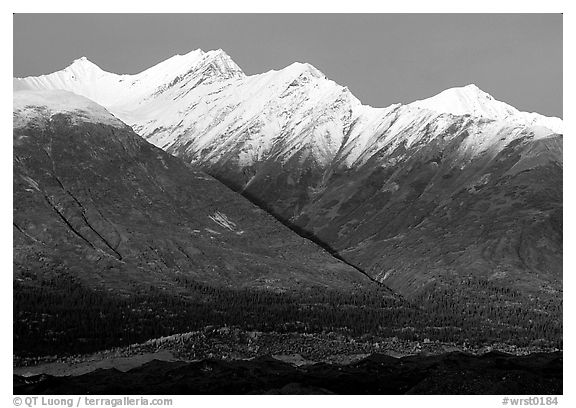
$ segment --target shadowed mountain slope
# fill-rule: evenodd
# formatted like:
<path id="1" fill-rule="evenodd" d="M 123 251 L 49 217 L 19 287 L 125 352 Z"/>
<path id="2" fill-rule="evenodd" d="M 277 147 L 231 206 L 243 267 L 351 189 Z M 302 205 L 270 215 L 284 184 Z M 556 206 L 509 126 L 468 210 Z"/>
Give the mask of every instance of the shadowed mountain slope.
<path id="1" fill-rule="evenodd" d="M 24 91 L 14 93 L 14 216 L 15 260 L 17 276 L 29 271 L 52 273 L 60 268 L 74 271 L 77 275 L 108 287 L 128 289 L 131 284 L 152 284 L 168 288 L 173 285 L 175 277 L 182 276 L 212 284 L 261 288 L 288 289 L 307 285 L 350 289 L 372 284 L 365 276 L 334 258 L 310 242 L 299 237 L 261 210 L 208 175 L 191 169 L 182 162 L 146 142 L 103 109 L 81 97 L 62 91 L 37 93 Z M 62 107 L 63 97 L 69 98 L 70 111 Z"/>

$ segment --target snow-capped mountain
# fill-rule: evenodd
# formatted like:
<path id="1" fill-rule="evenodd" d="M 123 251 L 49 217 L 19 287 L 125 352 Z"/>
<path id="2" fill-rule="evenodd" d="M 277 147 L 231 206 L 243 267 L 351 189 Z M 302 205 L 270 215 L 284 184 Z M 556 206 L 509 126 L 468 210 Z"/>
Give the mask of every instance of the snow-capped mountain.
<path id="1" fill-rule="evenodd" d="M 310 64 L 295 63 L 281 70 L 247 77 L 223 50 L 205 52 L 196 50 L 184 55 L 177 55 L 136 75 L 121 75 L 105 72 L 85 58 L 80 58 L 62 71 L 37 77 L 14 80 L 14 89 L 64 89 L 87 97 L 106 107 L 153 144 L 195 163 L 235 162 L 242 168 L 269 158 L 285 163 L 293 159 L 303 162 L 307 159 L 326 167 L 342 151 L 349 152 L 344 162 L 351 164 L 366 153 L 362 149 L 373 149 L 374 137 L 399 116 L 406 125 L 430 116 L 426 109 L 441 114 L 463 115 L 503 121 L 520 126 L 543 126 L 561 134 L 562 120 L 523 112 L 496 100 L 473 85 L 445 91 L 434 97 L 407 105 L 378 109 L 363 105 L 347 89 L 331 81 Z"/>
<path id="2" fill-rule="evenodd" d="M 221 50 L 204 53 L 198 50 L 182 56 L 176 56 L 137 75 L 118 75 L 104 72 L 83 57 L 62 71 L 37 78 L 15 79 L 14 89 L 64 89 L 83 95 L 105 106 L 152 143 L 169 151 L 179 151 L 195 161 L 209 162 L 223 156 L 235 155 L 234 159 L 242 165 L 250 164 L 264 155 L 278 155 L 288 160 L 301 147 L 307 145 L 313 158 L 325 163 L 332 159 L 342 143 L 345 126 L 352 120 L 350 106 L 361 106 L 348 90 L 326 79 L 323 74 L 308 64 L 295 63 L 282 70 L 246 77 L 235 63 Z"/>
<path id="3" fill-rule="evenodd" d="M 167 87 L 176 83 L 178 78 L 191 74 L 195 76 L 207 78 L 219 71 L 224 77 L 235 74 L 243 76 L 241 69 L 235 65 L 225 53 L 220 50 L 206 53 L 200 50 L 196 50 L 184 55 L 176 55 L 136 75 L 118 75 L 104 71 L 85 57 L 75 60 L 71 65 L 60 71 L 47 75 L 14 80 L 14 90 L 29 89 L 64 89 L 86 97 L 104 106 L 118 108 L 137 104 L 155 94 L 159 93 L 162 87 Z"/>
<path id="4" fill-rule="evenodd" d="M 437 279 L 469 273 L 499 277 L 509 284 L 557 289 L 561 274 L 561 235 L 558 231 L 558 219 L 561 215 L 562 143 L 562 119 L 523 112 L 493 98 L 473 85 L 450 89 L 428 99 L 379 109 L 364 105 L 345 87 L 338 85 L 309 64 L 294 63 L 284 69 L 248 76 L 222 51 L 196 52 L 174 57 L 136 75 L 117 75 L 102 70 L 83 58 L 62 71 L 34 78 L 14 79 L 14 89 L 63 89 L 84 95 L 105 106 L 151 143 L 205 170 L 295 228 L 322 243 L 375 278 L 385 282 L 406 295 L 413 295 Z"/>
<path id="5" fill-rule="evenodd" d="M 496 100 L 490 95 L 480 89 L 475 84 L 471 84 L 463 87 L 447 89 L 436 95 L 426 99 L 413 102 L 411 105 L 443 113 L 450 113 L 454 115 L 469 115 L 477 117 L 482 117 L 490 119 L 501 120 L 520 125 L 537 126 L 543 126 L 548 128 L 559 134 L 563 134 L 563 124 L 561 119 L 553 117 L 548 117 L 536 113 L 526 112 L 521 112 L 515 108 L 503 102 Z"/>

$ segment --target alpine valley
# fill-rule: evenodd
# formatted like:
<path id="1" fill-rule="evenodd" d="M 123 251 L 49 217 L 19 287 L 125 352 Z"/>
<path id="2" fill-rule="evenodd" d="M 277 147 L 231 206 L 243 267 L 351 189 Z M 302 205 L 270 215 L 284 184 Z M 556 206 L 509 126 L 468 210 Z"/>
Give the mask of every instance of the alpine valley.
<path id="1" fill-rule="evenodd" d="M 383 369 L 377 353 L 404 356 L 426 351 L 426 355 L 455 351 L 478 354 L 494 348 L 514 354 L 562 349 L 562 234 L 563 120 L 520 111 L 471 85 L 449 89 L 427 99 L 380 108 L 363 105 L 354 95 L 306 62 L 256 75 L 246 75 L 223 50 L 177 55 L 135 75 L 108 73 L 83 57 L 57 73 L 14 80 L 14 300 L 15 354 L 18 367 L 67 358 L 83 364 L 93 358 L 79 355 L 96 352 L 128 358 L 166 351 L 182 360 L 264 358 L 253 363 L 275 366 L 265 355 L 284 356 L 286 379 L 259 387 L 233 388 L 234 393 L 278 390 L 296 381 L 321 387 L 297 392 L 340 390 L 309 378 L 338 368 L 294 369 L 312 362 L 358 364 L 345 370 Z M 542 381 L 528 377 L 546 372 L 522 366 L 513 384 L 551 382 L 538 393 L 556 393 L 557 367 Z M 386 392 L 440 392 L 431 372 Z M 15 382 L 22 392 L 39 393 L 60 390 L 59 381 L 36 387 L 20 376 Z M 458 353 L 429 364 L 445 364 L 452 359 L 469 361 L 471 355 Z M 504 359 L 501 354 L 484 354 L 477 367 Z M 232 363 L 217 369 L 229 372 L 248 369 Z M 375 354 L 363 363 L 352 357 Z M 89 392 L 78 381 L 73 389 Z M 148 364 L 139 369 L 165 370 Z M 466 390 L 485 394 L 481 386 Z M 532 393 L 532 389 L 520 387 L 518 393 Z M 36 373 L 55 373 L 53 367 Z"/>

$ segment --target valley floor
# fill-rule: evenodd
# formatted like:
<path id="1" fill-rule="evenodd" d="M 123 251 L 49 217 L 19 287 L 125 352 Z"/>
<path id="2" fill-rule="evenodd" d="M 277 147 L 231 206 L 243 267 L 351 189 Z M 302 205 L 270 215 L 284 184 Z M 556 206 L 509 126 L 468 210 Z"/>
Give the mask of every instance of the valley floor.
<path id="1" fill-rule="evenodd" d="M 234 394 L 360 394 L 383 395 L 412 394 L 464 394 L 557 395 L 563 393 L 562 370 L 562 353 L 538 353 L 522 356 L 518 356 L 497 352 L 475 355 L 458 352 L 436 355 L 422 355 L 397 358 L 382 354 L 372 354 L 345 364 L 288 362 L 278 356 L 263 356 L 248 360 L 232 360 L 210 359 L 190 362 L 153 360 L 125 372 L 114 368 L 102 369 L 75 376 L 36 375 L 27 377 L 14 375 L 14 394 L 23 394 Z"/>
<path id="2" fill-rule="evenodd" d="M 502 344 L 473 348 L 452 343 L 407 341 L 396 338 L 379 339 L 372 337 L 353 338 L 333 333 L 306 334 L 290 333 L 267 333 L 227 327 L 208 327 L 203 330 L 151 340 L 141 344 L 80 356 L 14 359 L 14 392 L 19 394 L 128 393 L 187 394 L 237 394 L 252 393 L 305 394 L 328 393 L 363 394 L 400 394 L 409 393 L 432 394 L 534 394 L 562 394 L 562 352 L 555 350 L 539 350 Z"/>

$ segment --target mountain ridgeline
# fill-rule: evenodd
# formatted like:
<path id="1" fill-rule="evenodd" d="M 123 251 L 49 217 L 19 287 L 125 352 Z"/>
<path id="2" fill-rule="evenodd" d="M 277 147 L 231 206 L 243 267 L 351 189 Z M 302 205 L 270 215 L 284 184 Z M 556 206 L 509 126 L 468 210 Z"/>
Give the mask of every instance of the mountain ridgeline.
<path id="1" fill-rule="evenodd" d="M 295 63 L 283 69 L 247 77 L 223 50 L 178 55 L 136 75 L 109 74 L 83 57 L 63 70 L 43 77 L 15 78 L 14 190 L 16 284 L 23 300 L 51 290 L 56 271 L 65 272 L 81 282 L 81 287 L 140 295 L 152 287 L 166 310 L 185 310 L 174 303 L 174 293 L 180 301 L 212 306 L 214 299 L 252 299 L 246 301 L 246 316 L 256 315 L 269 304 L 286 305 L 275 316 L 273 310 L 267 322 L 275 328 L 299 327 L 298 330 L 349 329 L 355 333 L 382 332 L 382 335 L 419 336 L 460 342 L 506 340 L 508 343 L 560 346 L 562 337 L 562 119 L 521 112 L 473 86 L 449 89 L 436 96 L 406 105 L 396 104 L 382 109 L 363 105 L 348 90 L 328 79 L 310 64 Z M 177 318 L 153 334 L 156 336 L 196 328 L 177 324 L 185 318 Z M 123 298 L 112 309 L 149 310 Z M 290 300 L 260 299 L 261 293 L 282 291 Z M 37 310 L 22 311 L 27 324 L 37 323 Z M 353 326 L 362 312 L 370 323 L 362 327 Z M 227 322 L 214 316 L 233 315 L 230 308 L 213 315 L 218 324 Z M 232 292 L 239 287 L 251 294 L 246 298 Z M 62 106 L 61 99 L 85 97 Z M 345 318 L 337 312 L 344 304 L 349 312 Z M 222 185 L 224 184 L 253 202 L 256 206 Z M 310 313 L 303 313 L 302 304 L 308 305 Z M 261 330 L 263 322 L 250 322 Z M 362 294 L 366 308 L 355 295 Z"/>

